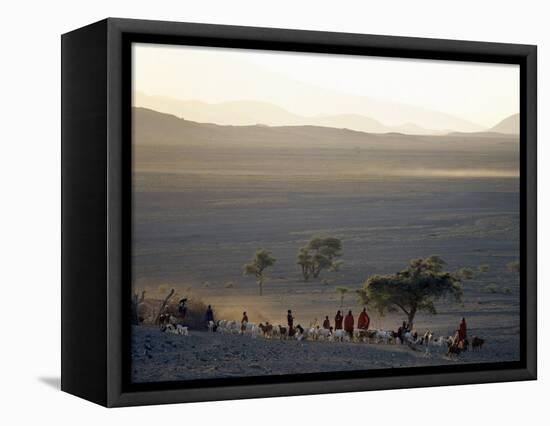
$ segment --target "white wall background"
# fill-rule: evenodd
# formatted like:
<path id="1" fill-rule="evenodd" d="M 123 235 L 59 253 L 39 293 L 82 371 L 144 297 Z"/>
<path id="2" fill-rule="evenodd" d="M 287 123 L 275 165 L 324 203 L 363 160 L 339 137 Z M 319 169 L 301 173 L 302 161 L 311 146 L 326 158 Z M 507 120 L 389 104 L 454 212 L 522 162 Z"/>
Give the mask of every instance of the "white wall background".
<path id="1" fill-rule="evenodd" d="M 392 423 L 461 425 L 468 424 L 541 424 L 548 415 L 549 369 L 548 365 L 550 300 L 548 291 L 550 254 L 548 245 L 550 202 L 546 189 L 550 180 L 549 135 L 550 94 L 546 82 L 550 73 L 548 11 L 544 1 L 409 1 L 250 1 L 230 0 L 174 1 L 19 1 L 2 3 L 0 86 L 1 133 L 0 180 L 1 189 L 0 278 L 1 287 L 0 382 L 0 424 L 48 423 L 88 425 L 129 424 L 173 424 L 274 425 L 303 423 L 321 425 Z M 534 382 L 330 395 L 106 410 L 57 390 L 60 365 L 60 34 L 108 16 L 317 30 L 539 44 L 539 316 L 539 382 Z"/>

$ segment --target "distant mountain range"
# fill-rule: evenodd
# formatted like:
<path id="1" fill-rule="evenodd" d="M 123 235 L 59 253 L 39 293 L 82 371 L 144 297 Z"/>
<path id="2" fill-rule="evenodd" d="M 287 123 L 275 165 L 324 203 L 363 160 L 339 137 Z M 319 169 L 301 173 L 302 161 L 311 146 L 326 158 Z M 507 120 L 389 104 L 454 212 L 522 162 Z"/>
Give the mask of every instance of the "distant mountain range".
<path id="1" fill-rule="evenodd" d="M 283 126 L 248 125 L 237 126 L 195 122 L 146 108 L 134 107 L 133 113 L 135 143 L 142 145 L 176 145 L 183 146 L 221 144 L 228 146 L 255 146 L 262 145 L 275 147 L 300 145 L 305 146 L 345 146 L 363 148 L 406 149 L 428 148 L 433 149 L 448 149 L 444 142 L 452 143 L 452 149 L 474 148 L 482 139 L 485 145 L 503 146 L 503 144 L 513 146 L 518 143 L 516 135 L 506 134 L 498 134 L 494 132 L 462 133 L 456 132 L 445 135 L 408 135 L 398 132 L 380 134 L 357 131 L 345 128 L 341 128 L 307 125 Z"/>
<path id="2" fill-rule="evenodd" d="M 260 125 L 236 126 L 199 123 L 143 108 L 133 108 L 133 120 L 134 162 L 137 170 L 166 173 L 185 173 L 245 175 L 250 174 L 283 175 L 312 175 L 317 174 L 350 175 L 457 176 L 516 176 L 518 168 L 518 135 L 490 133 L 457 133 L 445 135 L 407 135 L 400 133 L 367 133 L 348 129 L 308 125 L 290 126 L 270 126 Z"/>
<path id="3" fill-rule="evenodd" d="M 477 125 L 449 115 L 404 105 L 370 101 L 365 100 L 365 111 L 370 112 L 370 115 L 354 114 L 332 114 L 312 116 L 302 116 L 288 111 L 271 103 L 245 100 L 219 103 L 214 104 L 193 100 L 181 100 L 169 97 L 151 96 L 138 92 L 134 98 L 134 106 L 147 108 L 157 111 L 170 114 L 195 122 L 242 126 L 251 125 L 283 126 L 304 125 L 339 128 L 345 128 L 370 133 L 400 133 L 416 135 L 430 135 L 444 134 L 452 132 L 480 132 L 488 130 Z M 405 119 L 404 124 L 396 125 L 387 125 L 374 114 L 387 118 L 393 115 Z M 440 124 L 438 129 L 428 128 L 421 123 L 436 122 Z M 360 102 L 360 98 L 349 98 L 352 102 Z"/>
<path id="4" fill-rule="evenodd" d="M 514 114 L 504 119 L 490 129 L 488 131 L 507 134 L 519 134 L 520 128 L 520 119 L 519 114 Z"/>

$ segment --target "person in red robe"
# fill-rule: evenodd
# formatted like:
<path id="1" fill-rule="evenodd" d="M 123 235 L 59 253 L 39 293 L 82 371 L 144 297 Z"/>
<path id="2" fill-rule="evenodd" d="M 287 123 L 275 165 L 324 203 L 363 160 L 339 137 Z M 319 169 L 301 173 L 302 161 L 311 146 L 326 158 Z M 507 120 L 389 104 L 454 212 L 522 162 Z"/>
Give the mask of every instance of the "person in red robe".
<path id="1" fill-rule="evenodd" d="M 354 318 L 352 314 L 352 313 L 351 309 L 346 316 L 344 320 L 344 329 L 349 335 L 350 333 L 350 337 L 353 337 L 354 322 Z"/>
<path id="2" fill-rule="evenodd" d="M 460 323 L 458 331 L 458 336 L 459 342 L 462 341 L 464 341 L 467 337 L 467 328 L 465 318 L 463 317 Z"/>
<path id="3" fill-rule="evenodd" d="M 323 324 L 323 328 L 326 329 L 330 329 L 331 325 L 330 327 L 330 321 L 328 316 L 326 316 L 324 321 Z"/>
<path id="4" fill-rule="evenodd" d="M 340 310 L 339 309 L 335 317 L 335 329 L 337 330 L 342 329 L 343 317 Z"/>
<path id="5" fill-rule="evenodd" d="M 358 324 L 357 328 L 360 329 L 368 329 L 370 323 L 370 319 L 366 311 L 366 308 L 363 308 L 363 309 L 359 316 L 358 320 Z"/>

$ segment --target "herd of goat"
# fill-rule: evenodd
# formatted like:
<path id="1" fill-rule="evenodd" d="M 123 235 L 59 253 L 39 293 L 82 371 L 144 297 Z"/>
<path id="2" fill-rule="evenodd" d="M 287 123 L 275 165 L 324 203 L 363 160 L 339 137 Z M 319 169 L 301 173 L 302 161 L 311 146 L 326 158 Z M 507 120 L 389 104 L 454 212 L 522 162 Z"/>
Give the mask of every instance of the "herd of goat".
<path id="1" fill-rule="evenodd" d="M 430 349 L 437 347 L 446 348 L 448 356 L 456 356 L 471 346 L 472 350 L 481 350 L 485 340 L 474 335 L 471 342 L 467 339 L 460 341 L 454 336 L 444 336 L 436 337 L 429 329 L 422 336 L 415 332 L 405 332 L 399 337 L 395 331 L 360 329 L 354 329 L 352 333 L 339 329 L 328 329 L 315 326 L 304 328 L 299 325 L 292 328 L 279 325 L 275 326 L 267 322 L 264 324 L 242 323 L 232 320 L 208 321 L 208 331 L 214 333 L 247 335 L 253 339 L 257 338 L 305 341 L 348 342 L 390 344 L 406 344 L 413 349 L 418 350 L 422 348 L 428 353 Z M 188 336 L 189 332 L 188 327 L 180 325 L 175 317 L 169 317 L 161 323 L 161 329 L 167 333 Z"/>

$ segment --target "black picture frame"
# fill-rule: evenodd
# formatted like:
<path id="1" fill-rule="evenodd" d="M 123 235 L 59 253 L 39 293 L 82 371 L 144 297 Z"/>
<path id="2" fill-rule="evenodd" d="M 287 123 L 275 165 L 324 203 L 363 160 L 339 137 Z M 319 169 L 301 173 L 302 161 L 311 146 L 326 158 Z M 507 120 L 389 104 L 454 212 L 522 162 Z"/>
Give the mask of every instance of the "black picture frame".
<path id="1" fill-rule="evenodd" d="M 108 407 L 136 405 L 311 394 L 527 380 L 537 378 L 537 275 L 537 207 L 536 196 L 537 156 L 537 46 L 525 45 L 337 33 L 109 18 L 63 35 L 62 44 L 62 390 Z M 129 379 L 129 325 L 123 319 L 128 318 L 131 280 L 131 126 L 130 47 L 132 42 L 140 42 L 340 54 L 518 64 L 520 68 L 520 198 L 521 360 L 517 362 L 488 364 L 412 368 L 346 373 L 328 373 L 275 377 L 208 380 L 183 383 L 130 384 Z"/>

